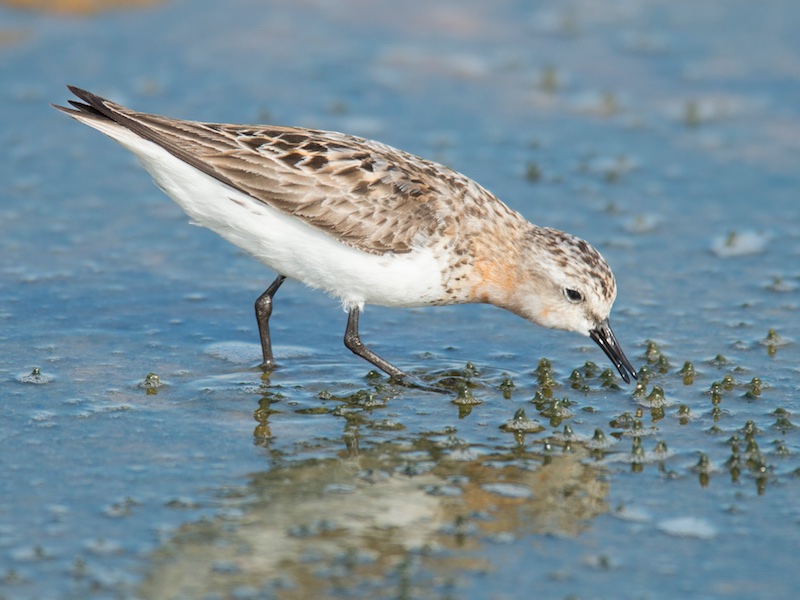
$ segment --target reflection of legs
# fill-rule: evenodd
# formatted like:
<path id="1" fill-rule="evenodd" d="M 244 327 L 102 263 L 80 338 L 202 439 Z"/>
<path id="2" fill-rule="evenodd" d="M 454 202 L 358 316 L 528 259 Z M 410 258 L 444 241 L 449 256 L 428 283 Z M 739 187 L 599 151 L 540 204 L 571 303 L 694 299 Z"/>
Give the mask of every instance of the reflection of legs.
<path id="1" fill-rule="evenodd" d="M 262 295 L 255 301 L 255 310 L 262 349 L 263 361 L 261 365 L 263 369 L 273 369 L 275 366 L 274 358 L 272 352 L 269 328 L 269 319 L 272 312 L 272 302 L 273 296 L 286 278 L 283 274 L 278 276 Z"/>
<path id="2" fill-rule="evenodd" d="M 357 355 L 368 361 L 386 373 L 391 377 L 398 378 L 407 378 L 406 374 L 376 354 L 361 342 L 358 331 L 359 311 L 358 307 L 354 307 L 350 309 L 344 340 L 345 346 Z"/>

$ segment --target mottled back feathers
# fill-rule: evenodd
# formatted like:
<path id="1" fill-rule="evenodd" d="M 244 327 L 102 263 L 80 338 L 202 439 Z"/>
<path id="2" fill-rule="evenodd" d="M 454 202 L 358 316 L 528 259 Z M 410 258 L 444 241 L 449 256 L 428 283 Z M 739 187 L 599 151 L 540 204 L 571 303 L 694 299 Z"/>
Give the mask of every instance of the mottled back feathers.
<path id="1" fill-rule="evenodd" d="M 70 102 L 81 113 L 114 121 L 162 147 L 188 164 L 230 186 L 287 214 L 298 218 L 355 248 L 375 254 L 410 252 L 418 241 L 429 239 L 445 226 L 454 204 L 464 200 L 472 212 L 479 210 L 486 203 L 500 203 L 491 194 L 464 176 L 445 167 L 377 142 L 341 133 L 282 126 L 248 126 L 187 121 L 134 111 L 78 88 L 69 88 L 86 103 Z"/>

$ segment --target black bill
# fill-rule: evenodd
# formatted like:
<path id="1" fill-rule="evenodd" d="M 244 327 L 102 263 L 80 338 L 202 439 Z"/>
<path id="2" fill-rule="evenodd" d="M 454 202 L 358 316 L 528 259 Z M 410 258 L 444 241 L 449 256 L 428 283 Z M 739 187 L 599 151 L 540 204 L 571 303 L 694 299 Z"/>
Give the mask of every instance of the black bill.
<path id="1" fill-rule="evenodd" d="M 598 344 L 612 362 L 619 372 L 622 378 L 626 383 L 630 383 L 630 377 L 637 378 L 636 371 L 628 360 L 621 348 L 610 326 L 608 319 L 605 319 L 589 332 L 590 337 Z"/>

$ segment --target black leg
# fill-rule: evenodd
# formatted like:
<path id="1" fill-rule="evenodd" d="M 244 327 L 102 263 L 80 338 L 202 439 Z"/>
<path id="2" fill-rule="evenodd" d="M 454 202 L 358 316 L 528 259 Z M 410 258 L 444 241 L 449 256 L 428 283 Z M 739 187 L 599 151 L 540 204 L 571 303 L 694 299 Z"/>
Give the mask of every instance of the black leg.
<path id="1" fill-rule="evenodd" d="M 262 349 L 263 360 L 261 368 L 271 370 L 276 366 L 272 352 L 269 328 L 269 319 L 272 312 L 272 300 L 274 295 L 286 278 L 283 274 L 278 276 L 261 296 L 255 301 L 255 310 Z"/>
<path id="2" fill-rule="evenodd" d="M 350 309 L 344 340 L 345 346 L 357 355 L 371 363 L 386 373 L 391 377 L 396 378 L 408 378 L 407 374 L 394 366 L 376 354 L 365 345 L 364 345 L 359 336 L 358 329 L 359 316 L 360 312 L 356 306 Z"/>

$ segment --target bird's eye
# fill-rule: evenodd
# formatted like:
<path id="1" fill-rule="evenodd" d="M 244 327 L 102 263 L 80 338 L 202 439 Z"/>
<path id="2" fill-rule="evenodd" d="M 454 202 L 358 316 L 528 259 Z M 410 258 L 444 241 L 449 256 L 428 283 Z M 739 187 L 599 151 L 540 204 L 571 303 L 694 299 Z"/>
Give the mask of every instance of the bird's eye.
<path id="1" fill-rule="evenodd" d="M 564 290 L 565 295 L 569 301 L 577 303 L 583 301 L 583 295 L 579 291 L 572 289 L 568 288 Z"/>

